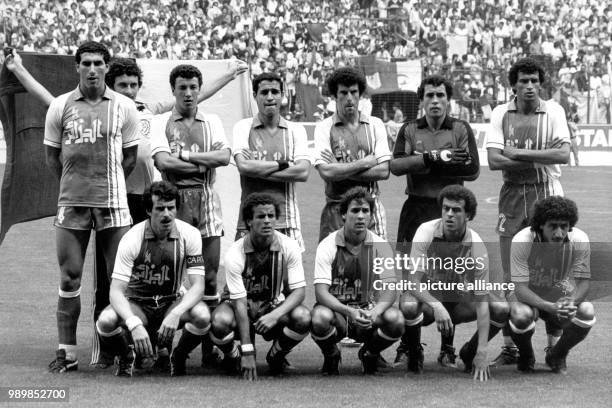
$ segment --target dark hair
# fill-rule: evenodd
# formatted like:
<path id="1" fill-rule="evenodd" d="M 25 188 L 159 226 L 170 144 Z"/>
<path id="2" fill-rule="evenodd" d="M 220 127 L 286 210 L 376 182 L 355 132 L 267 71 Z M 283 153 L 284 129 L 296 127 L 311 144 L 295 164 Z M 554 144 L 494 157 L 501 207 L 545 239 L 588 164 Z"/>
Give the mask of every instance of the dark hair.
<path id="1" fill-rule="evenodd" d="M 578 210 L 575 202 L 567 198 L 558 196 L 553 196 L 539 200 L 534 203 L 530 224 L 532 231 L 539 232 L 542 226 L 549 220 L 559 220 L 568 221 L 570 225 L 570 229 L 574 227 L 578 220 Z"/>
<path id="2" fill-rule="evenodd" d="M 538 73 L 540 83 L 543 83 L 545 79 L 545 72 L 541 65 L 532 58 L 526 57 L 528 58 L 523 58 L 514 63 L 511 67 L 508 74 L 508 79 L 511 86 L 514 87 L 518 80 L 518 76 L 519 72 L 526 74 Z"/>
<path id="3" fill-rule="evenodd" d="M 152 211 L 153 203 L 152 196 L 154 195 L 159 197 L 164 201 L 170 201 L 175 200 L 177 210 L 180 206 L 180 197 L 178 193 L 178 189 L 171 183 L 166 181 L 157 181 L 152 183 L 149 189 L 145 191 L 144 196 L 144 202 L 146 211 Z"/>
<path id="4" fill-rule="evenodd" d="M 110 54 L 106 46 L 98 42 L 93 41 L 89 41 L 84 43 L 79 46 L 75 54 L 75 59 L 77 64 L 80 64 L 81 60 L 81 55 L 84 53 L 91 53 L 98 54 L 102 55 L 104 61 L 107 65 L 111 59 Z"/>
<path id="5" fill-rule="evenodd" d="M 259 87 L 260 83 L 263 81 L 274 81 L 279 82 L 280 86 L 281 94 L 283 91 L 283 82 L 281 78 L 278 74 L 270 72 L 266 72 L 259 75 L 254 78 L 252 82 L 252 87 L 254 94 L 257 94 Z"/>
<path id="6" fill-rule="evenodd" d="M 203 82 L 202 77 L 200 70 L 196 67 L 192 65 L 185 64 L 181 64 L 172 69 L 169 79 L 172 90 L 174 90 L 176 79 L 179 77 L 186 78 L 184 79 L 198 78 L 198 83 L 201 88 Z"/>
<path id="7" fill-rule="evenodd" d="M 341 215 L 345 215 L 348 211 L 349 205 L 353 200 L 360 201 L 364 201 L 368 203 L 370 209 L 370 213 L 373 213 L 374 209 L 375 201 L 371 194 L 365 187 L 358 186 L 350 189 L 343 194 L 341 198 L 340 205 L 340 211 Z"/>
<path id="8" fill-rule="evenodd" d="M 451 82 L 442 76 L 438 75 L 430 75 L 423 79 L 417 90 L 417 95 L 418 99 L 422 101 L 424 98 L 424 90 L 427 84 L 436 87 L 441 86 L 439 85 L 444 85 L 446 91 L 447 99 L 450 100 L 452 96 L 453 92 L 453 86 Z"/>
<path id="9" fill-rule="evenodd" d="M 243 205 L 242 212 L 242 217 L 248 231 L 250 228 L 246 222 L 248 220 L 252 220 L 254 216 L 254 208 L 259 205 L 273 205 L 275 210 L 275 215 L 277 219 L 280 214 L 280 206 L 278 202 L 274 197 L 269 194 L 263 193 L 252 193 L 247 196 Z"/>
<path id="10" fill-rule="evenodd" d="M 142 71 L 135 61 L 131 59 L 127 58 L 113 58 L 110 64 L 108 73 L 106 74 L 105 81 L 110 88 L 114 89 L 115 82 L 116 78 L 123 75 L 132 76 L 136 76 L 138 79 L 138 84 L 140 88 L 142 85 Z"/>
<path id="11" fill-rule="evenodd" d="M 477 200 L 473 192 L 467 188 L 463 186 L 456 184 L 452 184 L 443 188 L 440 192 L 437 200 L 440 207 L 442 206 L 442 203 L 445 198 L 451 200 L 463 200 L 465 204 L 464 205 L 464 209 L 468 216 L 468 220 L 473 220 L 476 215 L 477 209 Z"/>
<path id="12" fill-rule="evenodd" d="M 335 97 L 337 96 L 338 85 L 343 85 L 347 87 L 357 84 L 358 86 L 360 95 L 365 92 L 367 85 L 365 77 L 361 72 L 354 68 L 348 67 L 344 67 L 336 70 L 331 74 L 327 80 L 327 86 L 331 95 Z"/>

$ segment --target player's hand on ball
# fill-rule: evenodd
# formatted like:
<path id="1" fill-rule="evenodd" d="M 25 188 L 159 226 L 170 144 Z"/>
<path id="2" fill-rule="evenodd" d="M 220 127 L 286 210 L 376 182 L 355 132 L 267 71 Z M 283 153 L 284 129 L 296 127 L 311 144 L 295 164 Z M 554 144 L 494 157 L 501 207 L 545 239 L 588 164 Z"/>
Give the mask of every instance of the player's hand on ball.
<path id="1" fill-rule="evenodd" d="M 486 381 L 490 378 L 489 362 L 486 350 L 479 350 L 474 358 L 472 371 L 473 373 L 473 380 Z"/>
<path id="2" fill-rule="evenodd" d="M 254 355 L 243 355 L 241 358 L 241 368 L 243 379 L 250 381 L 254 381 L 257 380 L 257 375 L 255 357 Z"/>
<path id="3" fill-rule="evenodd" d="M 175 332 L 178 327 L 180 320 L 180 315 L 171 311 L 171 312 L 167 314 L 162 323 L 158 331 L 158 338 L 159 344 L 164 345 L 171 345 L 174 337 Z"/>
<path id="4" fill-rule="evenodd" d="M 277 324 L 280 317 L 276 315 L 273 311 L 262 316 L 255 322 L 254 327 L 258 334 L 262 334 L 267 332 L 271 329 Z"/>
<path id="5" fill-rule="evenodd" d="M 437 326 L 438 330 L 444 335 L 448 335 L 452 334 L 454 329 L 452 321 L 448 312 L 444 306 L 439 303 L 434 309 L 434 316 Z"/>
<path id="6" fill-rule="evenodd" d="M 144 357 L 153 356 L 153 348 L 147 331 L 143 325 L 139 325 L 131 331 L 132 338 L 134 342 L 134 347 L 137 354 Z"/>

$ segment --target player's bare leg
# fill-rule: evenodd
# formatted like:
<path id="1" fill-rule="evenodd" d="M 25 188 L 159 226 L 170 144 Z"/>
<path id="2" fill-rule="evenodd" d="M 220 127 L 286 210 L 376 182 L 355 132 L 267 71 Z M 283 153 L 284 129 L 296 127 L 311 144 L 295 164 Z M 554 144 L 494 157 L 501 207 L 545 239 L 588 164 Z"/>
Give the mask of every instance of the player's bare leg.
<path id="1" fill-rule="evenodd" d="M 532 345 L 531 340 L 535 330 L 535 312 L 531 307 L 522 303 L 516 302 L 511 306 L 510 313 L 510 318 L 509 323 L 512 339 L 519 350 L 519 357 L 517 363 L 517 370 L 528 373 L 534 371 L 535 361 L 535 356 Z"/>
<path id="2" fill-rule="evenodd" d="M 311 312 L 305 307 L 300 305 L 295 308 L 287 315 L 283 316 L 278 323 L 284 326 L 282 331 L 274 341 L 266 357 L 266 361 L 269 365 L 271 374 L 276 375 L 281 374 L 291 367 L 286 358 L 290 351 L 306 337 L 310 329 L 311 323 Z"/>
<path id="3" fill-rule="evenodd" d="M 181 316 L 181 322 L 185 323 L 181 336 L 177 345 L 173 349 L 170 357 L 171 369 L 171 376 L 181 376 L 186 374 L 186 361 L 190 352 L 198 346 L 204 338 L 208 338 L 208 334 L 211 327 L 211 317 L 209 309 L 203 302 L 199 302 L 192 308 Z M 171 307 L 167 313 L 173 309 Z"/>
<path id="4" fill-rule="evenodd" d="M 422 305 L 412 296 L 408 293 L 405 293 L 401 296 L 399 306 L 404 318 L 405 330 L 401 340 L 405 347 L 405 352 L 407 356 L 407 369 L 417 374 L 423 373 L 424 354 L 421 342 L 421 328 L 423 324 L 424 317 Z"/>
<path id="5" fill-rule="evenodd" d="M 591 302 L 583 302 L 578 305 L 575 317 L 571 319 L 569 323 L 564 328 L 563 333 L 555 345 L 546 352 L 546 364 L 551 368 L 553 372 L 567 374 L 566 357 L 571 349 L 586 338 L 591 328 L 596 321 L 594 308 Z"/>
<path id="6" fill-rule="evenodd" d="M 83 265 L 90 234 L 90 230 L 83 230 L 69 229 L 56 227 L 56 248 L 60 272 L 59 296 L 57 310 L 57 320 L 59 344 L 55 359 L 49 365 L 49 372 L 59 373 L 78 369 L 78 362 L 76 354 L 76 347 L 77 341 L 76 336 L 77 326 L 81 308 L 80 295 Z"/>
<path id="7" fill-rule="evenodd" d="M 338 339 L 338 331 L 334 324 L 335 320 L 334 311 L 324 306 L 318 305 L 313 308 L 311 315 L 311 334 L 313 339 L 323 353 L 324 361 L 321 371 L 323 375 L 339 375 L 339 365 L 341 361 L 341 354 L 337 345 Z"/>
<path id="8" fill-rule="evenodd" d="M 237 342 L 235 340 L 235 331 L 237 326 L 233 309 L 231 305 L 227 302 L 222 302 L 212 313 L 211 322 L 212 326 L 209 336 L 213 343 L 223 352 L 224 356 L 221 366 L 227 374 L 233 375 L 240 372 L 240 361 L 241 357 Z"/>

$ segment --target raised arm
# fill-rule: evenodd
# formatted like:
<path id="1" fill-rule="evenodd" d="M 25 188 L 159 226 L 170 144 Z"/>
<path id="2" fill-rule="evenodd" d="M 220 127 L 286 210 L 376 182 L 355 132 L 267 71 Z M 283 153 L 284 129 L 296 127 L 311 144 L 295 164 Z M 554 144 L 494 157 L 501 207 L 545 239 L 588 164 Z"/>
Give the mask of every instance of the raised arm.
<path id="1" fill-rule="evenodd" d="M 39 100 L 46 106 L 49 106 L 51 102 L 54 98 L 46 88 L 33 77 L 27 69 L 23 66 L 21 57 L 14 48 L 11 53 L 5 59 L 5 65 L 17 78 L 27 91 Z"/>

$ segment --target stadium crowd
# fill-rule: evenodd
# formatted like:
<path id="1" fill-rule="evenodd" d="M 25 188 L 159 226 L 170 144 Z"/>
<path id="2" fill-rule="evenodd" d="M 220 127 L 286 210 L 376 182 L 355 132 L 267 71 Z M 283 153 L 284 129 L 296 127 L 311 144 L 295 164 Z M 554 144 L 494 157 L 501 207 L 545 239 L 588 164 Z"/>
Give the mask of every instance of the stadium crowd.
<path id="1" fill-rule="evenodd" d="M 0 44 L 26 51 L 73 54 L 80 43 L 89 40 L 100 41 L 109 47 L 113 56 L 168 59 L 216 59 L 236 57 L 249 62 L 253 76 L 268 71 L 282 72 L 290 98 L 295 95 L 297 83 L 318 86 L 325 96 L 324 79 L 333 69 L 353 64 L 357 56 L 370 55 L 388 61 L 421 59 L 424 75 L 437 73 L 451 76 L 456 85 L 454 98 L 494 105 L 508 99 L 507 82 L 503 74 L 514 61 L 525 55 L 543 55 L 550 65 L 550 95 L 560 90 L 571 96 L 572 91 L 596 93 L 602 110 L 609 116 L 610 80 L 608 73 L 612 43 L 612 6 L 604 0 L 488 0 L 484 1 L 442 0 L 415 1 L 383 0 L 304 1 L 252 0 L 184 1 L 154 0 L 143 2 L 127 0 L 87 0 L 80 2 L 69 0 L 0 0 Z M 447 53 L 451 36 L 467 45 L 467 53 L 462 55 Z M 290 99 L 294 119 L 300 119 L 301 109 Z"/>

